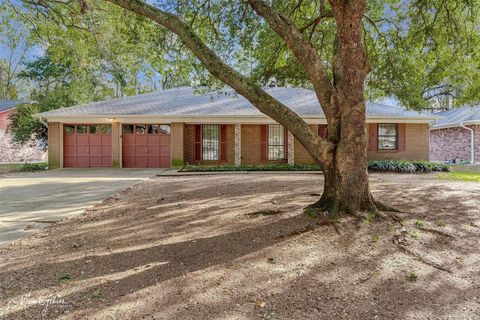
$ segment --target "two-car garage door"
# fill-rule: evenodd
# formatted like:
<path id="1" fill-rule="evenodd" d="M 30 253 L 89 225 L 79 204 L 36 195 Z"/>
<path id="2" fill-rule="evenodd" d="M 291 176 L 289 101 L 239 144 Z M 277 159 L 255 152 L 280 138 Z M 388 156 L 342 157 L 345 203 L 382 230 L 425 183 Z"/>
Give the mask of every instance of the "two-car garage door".
<path id="1" fill-rule="evenodd" d="M 144 168 L 151 167 L 166 168 L 170 167 L 170 125 L 150 124 L 122 124 L 122 166 Z M 71 125 L 64 124 L 64 167 L 112 167 L 112 125 L 80 124 Z"/>

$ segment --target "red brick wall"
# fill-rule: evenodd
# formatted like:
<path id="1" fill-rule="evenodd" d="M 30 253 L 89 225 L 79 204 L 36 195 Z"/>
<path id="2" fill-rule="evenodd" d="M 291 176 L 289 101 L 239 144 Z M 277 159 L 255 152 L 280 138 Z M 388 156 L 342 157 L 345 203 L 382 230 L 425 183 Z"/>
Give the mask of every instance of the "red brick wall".
<path id="1" fill-rule="evenodd" d="M 457 160 L 470 161 L 471 157 L 471 133 L 467 129 L 459 127 L 430 130 L 430 159 L 433 161 L 448 161 Z M 480 161 L 480 127 L 476 126 L 467 126 L 475 130 L 475 157 L 477 162 Z"/>
<path id="2" fill-rule="evenodd" d="M 261 125 L 241 125 L 241 160 L 242 164 L 257 164 L 261 163 L 260 135 Z"/>
<path id="3" fill-rule="evenodd" d="M 306 150 L 300 143 L 297 139 L 294 139 L 294 162 L 298 164 L 311 164 L 315 163 L 315 162 L 308 152 Z M 312 131 L 317 132 L 318 132 L 318 126 L 316 125 L 309 125 Z"/>
<path id="4" fill-rule="evenodd" d="M 386 159 L 403 160 L 429 160 L 429 124 L 405 124 L 404 149 L 403 151 L 395 150 L 390 151 L 384 150 L 368 151 L 367 156 L 369 160 L 382 160 Z M 368 125 L 367 128 L 367 138 L 368 136 Z"/>
<path id="5" fill-rule="evenodd" d="M 368 151 L 368 158 L 372 160 L 377 159 L 392 159 L 415 160 L 429 160 L 429 128 L 428 124 L 405 124 L 405 150 L 401 151 Z M 261 125 L 256 125 L 242 124 L 241 128 L 241 164 L 261 164 L 260 143 Z M 194 125 L 185 125 L 184 138 L 184 147 L 185 161 L 191 164 L 195 163 L 194 158 Z M 295 138 L 294 145 L 294 159 L 295 163 L 303 164 L 314 163 L 312 158 L 299 142 Z M 234 164 L 234 125 L 228 125 L 228 139 L 227 143 L 228 155 L 228 159 L 227 163 Z M 311 125 L 312 130 L 317 131 L 317 125 Z M 212 162 L 198 162 L 201 164 L 207 164 Z"/>
<path id="6" fill-rule="evenodd" d="M 1 112 L 0 113 L 0 130 L 6 131 L 7 128 L 10 122 L 9 118 L 10 114 L 14 112 L 15 110 L 16 109 L 11 109 Z"/>
<path id="7" fill-rule="evenodd" d="M 395 150 L 389 151 L 368 151 L 368 159 L 371 160 L 390 159 L 409 160 L 429 160 L 429 124 L 405 124 L 405 149 L 402 151 Z M 299 142 L 295 139 L 295 163 L 304 164 L 315 163 L 311 157 Z M 367 137 L 368 135 L 368 126 L 367 128 Z M 313 129 L 317 126 L 312 127 Z"/>

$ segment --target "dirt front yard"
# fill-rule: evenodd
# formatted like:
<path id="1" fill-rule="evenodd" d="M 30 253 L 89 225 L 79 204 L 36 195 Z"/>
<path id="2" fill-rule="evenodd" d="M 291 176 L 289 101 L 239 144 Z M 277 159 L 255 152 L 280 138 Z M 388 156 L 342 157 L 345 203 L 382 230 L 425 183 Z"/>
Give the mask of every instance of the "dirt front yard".
<path id="1" fill-rule="evenodd" d="M 473 182 L 443 181 L 428 175 L 371 174 L 372 190 L 376 197 L 403 210 L 395 219 L 382 220 L 345 218 L 340 221 L 339 233 L 330 225 L 302 214 L 302 208 L 318 199 L 322 189 L 321 174 L 289 173 L 254 174 L 161 177 L 138 184 L 76 217 L 56 224 L 32 237 L 21 240 L 0 251 L 0 319 L 320 319 L 480 319 L 480 184 Z"/>

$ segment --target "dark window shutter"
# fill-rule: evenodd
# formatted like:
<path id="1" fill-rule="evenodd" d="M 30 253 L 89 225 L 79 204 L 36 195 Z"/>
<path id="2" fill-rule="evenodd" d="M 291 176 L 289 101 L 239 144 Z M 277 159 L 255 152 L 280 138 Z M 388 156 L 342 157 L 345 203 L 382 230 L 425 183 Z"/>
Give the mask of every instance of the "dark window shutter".
<path id="1" fill-rule="evenodd" d="M 405 151 L 405 124 L 403 123 L 401 123 L 397 125 L 397 150 L 400 151 Z"/>
<path id="2" fill-rule="evenodd" d="M 261 125 L 260 128 L 260 149 L 261 147 L 260 153 L 260 157 L 262 162 L 268 161 L 267 160 L 267 125 Z"/>
<path id="3" fill-rule="evenodd" d="M 367 150 L 372 151 L 377 151 L 378 141 L 377 142 L 378 131 L 378 127 L 376 123 L 370 123 L 369 126 L 369 149 Z"/>
<path id="4" fill-rule="evenodd" d="M 327 125 L 323 124 L 319 124 L 321 125 L 318 125 L 318 135 L 321 137 L 326 139 L 327 137 Z"/>
<path id="5" fill-rule="evenodd" d="M 194 149 L 195 159 L 195 161 L 200 161 L 201 159 L 201 125 L 195 125 Z"/>
<path id="6" fill-rule="evenodd" d="M 288 131 L 285 127 L 284 132 L 284 160 L 288 160 Z"/>
<path id="7" fill-rule="evenodd" d="M 227 161 L 227 125 L 221 125 L 220 128 L 220 160 L 223 161 Z"/>

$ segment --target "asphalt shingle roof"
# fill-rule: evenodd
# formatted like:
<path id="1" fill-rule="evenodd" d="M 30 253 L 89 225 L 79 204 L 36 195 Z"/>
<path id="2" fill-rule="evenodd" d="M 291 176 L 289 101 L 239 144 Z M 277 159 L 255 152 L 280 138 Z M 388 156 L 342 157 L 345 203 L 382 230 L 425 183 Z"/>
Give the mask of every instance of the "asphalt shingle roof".
<path id="1" fill-rule="evenodd" d="M 32 101 L 28 100 L 0 100 L 0 112 L 15 108 L 19 105 L 30 103 L 32 103 Z"/>
<path id="2" fill-rule="evenodd" d="M 443 118 L 436 121 L 436 123 L 431 127 L 457 126 L 463 123 L 465 124 L 480 123 L 480 105 L 475 106 L 466 106 L 442 112 L 435 114 Z"/>
<path id="3" fill-rule="evenodd" d="M 115 99 L 60 109 L 38 114 L 43 117 L 82 116 L 110 116 L 146 115 L 181 116 L 257 116 L 264 115 L 259 111 L 248 101 L 230 89 L 220 93 L 200 93 L 191 87 L 181 87 L 162 91 Z M 311 90 L 300 88 L 283 88 L 266 88 L 265 90 L 275 98 L 294 110 L 300 116 L 324 117 L 315 93 Z M 432 118 L 431 114 L 410 111 L 398 106 L 389 106 L 377 103 L 367 102 L 367 117 L 391 117 Z"/>

